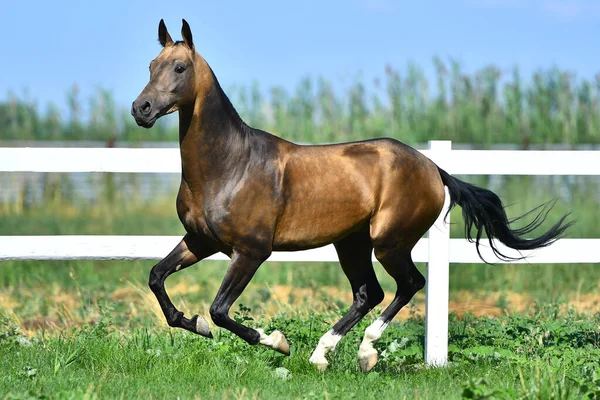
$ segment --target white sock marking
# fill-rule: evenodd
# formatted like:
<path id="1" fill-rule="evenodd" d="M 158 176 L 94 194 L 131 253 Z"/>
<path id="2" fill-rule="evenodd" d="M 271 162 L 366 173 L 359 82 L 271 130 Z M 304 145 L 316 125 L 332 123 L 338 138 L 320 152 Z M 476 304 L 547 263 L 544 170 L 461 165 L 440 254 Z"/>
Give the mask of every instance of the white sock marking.
<path id="1" fill-rule="evenodd" d="M 385 322 L 380 318 L 379 318 L 374 322 L 365 330 L 365 334 L 362 342 L 359 348 L 358 355 L 359 359 L 365 358 L 377 353 L 373 346 L 373 344 L 377 342 L 388 325 L 389 324 Z"/>
<path id="2" fill-rule="evenodd" d="M 332 352 L 335 348 L 337 344 L 343 336 L 336 333 L 332 330 L 330 330 L 320 338 L 319 342 L 316 348 L 313 352 L 308 362 L 315 364 L 319 366 L 327 366 L 328 362 L 326 358 L 327 353 Z"/>

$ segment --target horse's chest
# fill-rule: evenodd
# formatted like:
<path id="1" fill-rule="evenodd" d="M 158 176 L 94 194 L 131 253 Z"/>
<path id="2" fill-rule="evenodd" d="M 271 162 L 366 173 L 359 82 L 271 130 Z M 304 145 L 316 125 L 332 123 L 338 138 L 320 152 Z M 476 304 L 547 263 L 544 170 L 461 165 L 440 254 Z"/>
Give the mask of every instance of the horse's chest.
<path id="1" fill-rule="evenodd" d="M 240 185 L 236 184 L 224 184 L 217 187 L 203 186 L 201 190 L 195 190 L 185 183 L 181 185 L 177 200 L 177 209 L 179 217 L 187 232 L 208 237 L 215 242 L 228 246 L 233 246 L 237 243 L 246 242 L 249 237 L 253 240 L 265 241 L 272 240 L 275 223 L 276 209 L 272 194 L 263 187 L 257 187 L 253 184 Z"/>
<path id="2" fill-rule="evenodd" d="M 205 215 L 202 211 L 202 198 L 199 196 L 194 196 L 188 186 L 184 183 L 181 184 L 179 191 L 176 204 L 178 216 L 182 224 L 188 233 L 200 234 L 208 232 Z"/>
<path id="3" fill-rule="evenodd" d="M 204 235 L 216 241 L 223 241 L 222 235 L 224 230 L 227 231 L 225 221 L 228 220 L 230 199 L 222 198 L 218 195 L 206 195 L 202 192 L 197 193 L 193 191 L 184 183 L 180 188 L 177 199 L 177 210 L 179 218 L 186 231 L 198 235 Z"/>

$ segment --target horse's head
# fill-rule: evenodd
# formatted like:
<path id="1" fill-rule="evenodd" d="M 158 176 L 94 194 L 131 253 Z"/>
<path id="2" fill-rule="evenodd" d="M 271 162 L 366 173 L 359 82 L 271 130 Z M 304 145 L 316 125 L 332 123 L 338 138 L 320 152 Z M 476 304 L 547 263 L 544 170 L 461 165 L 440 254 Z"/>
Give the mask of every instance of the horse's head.
<path id="1" fill-rule="evenodd" d="M 182 33 L 183 41 L 174 42 L 168 32 L 163 20 L 161 19 L 158 30 L 158 39 L 163 48 L 159 54 L 150 64 L 150 78 L 149 82 L 141 93 L 133 103 L 131 113 L 138 125 L 147 128 L 152 127 L 158 118 L 175 111 L 189 104 L 193 104 L 196 96 L 196 81 L 197 69 L 205 67 L 199 64 L 201 59 L 196 54 L 189 24 L 183 19 Z"/>

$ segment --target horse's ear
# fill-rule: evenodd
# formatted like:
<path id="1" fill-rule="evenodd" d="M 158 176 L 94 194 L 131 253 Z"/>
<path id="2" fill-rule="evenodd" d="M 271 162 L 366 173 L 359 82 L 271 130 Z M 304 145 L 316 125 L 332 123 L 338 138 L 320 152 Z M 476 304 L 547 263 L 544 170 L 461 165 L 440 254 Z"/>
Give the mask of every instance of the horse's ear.
<path id="1" fill-rule="evenodd" d="M 194 51 L 194 47 L 191 30 L 189 25 L 185 19 L 182 19 L 182 29 L 181 33 L 185 44 L 193 51 Z"/>
<path id="2" fill-rule="evenodd" d="M 164 47 L 172 45 L 174 43 L 170 35 L 167 30 L 166 26 L 163 19 L 161 19 L 159 24 L 158 33 L 158 39 L 161 45 Z"/>

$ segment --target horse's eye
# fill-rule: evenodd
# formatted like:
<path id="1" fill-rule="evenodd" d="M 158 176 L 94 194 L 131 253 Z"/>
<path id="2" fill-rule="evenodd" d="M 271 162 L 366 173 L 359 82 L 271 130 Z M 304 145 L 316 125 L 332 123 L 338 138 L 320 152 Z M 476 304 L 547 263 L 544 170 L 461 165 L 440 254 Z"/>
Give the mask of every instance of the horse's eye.
<path id="1" fill-rule="evenodd" d="M 180 74 L 184 72 L 185 71 L 185 67 L 182 65 L 178 65 L 175 67 L 175 71 Z"/>

